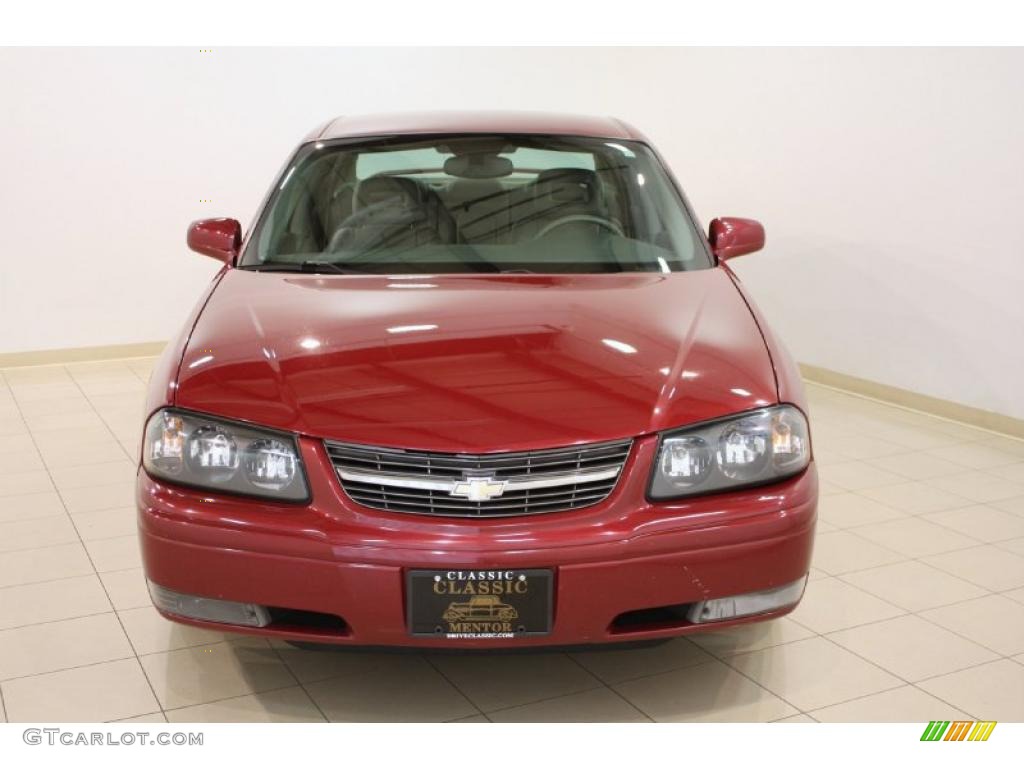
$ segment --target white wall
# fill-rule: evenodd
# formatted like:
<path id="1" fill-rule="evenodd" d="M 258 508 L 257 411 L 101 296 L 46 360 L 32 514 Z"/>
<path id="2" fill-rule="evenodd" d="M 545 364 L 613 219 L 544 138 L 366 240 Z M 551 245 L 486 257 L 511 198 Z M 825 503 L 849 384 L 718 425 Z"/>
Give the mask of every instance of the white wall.
<path id="1" fill-rule="evenodd" d="M 159 340 L 173 333 L 217 265 L 184 249 L 184 226 L 194 218 L 228 214 L 248 222 L 278 166 L 306 130 L 338 113 L 431 108 L 544 109 L 617 114 L 644 129 L 668 158 L 705 223 L 717 214 L 748 215 L 764 220 L 770 240 L 767 250 L 734 264 L 799 361 L 1023 418 L 1024 263 L 1018 222 L 1024 208 L 1024 103 L 1020 89 L 1024 50 L 846 49 L 478 49 L 287 49 L 0 50 L 0 352 Z"/>

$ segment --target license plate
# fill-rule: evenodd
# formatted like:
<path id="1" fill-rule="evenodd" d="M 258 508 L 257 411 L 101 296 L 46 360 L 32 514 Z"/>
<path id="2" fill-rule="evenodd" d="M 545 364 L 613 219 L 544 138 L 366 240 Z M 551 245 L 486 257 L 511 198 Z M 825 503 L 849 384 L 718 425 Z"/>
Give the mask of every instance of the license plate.
<path id="1" fill-rule="evenodd" d="M 407 576 L 407 612 L 411 635 L 443 637 L 449 639 L 504 639 L 522 636 L 548 634 L 551 629 L 553 575 L 550 569 L 497 569 L 475 570 L 452 569 L 448 570 L 410 570 Z"/>

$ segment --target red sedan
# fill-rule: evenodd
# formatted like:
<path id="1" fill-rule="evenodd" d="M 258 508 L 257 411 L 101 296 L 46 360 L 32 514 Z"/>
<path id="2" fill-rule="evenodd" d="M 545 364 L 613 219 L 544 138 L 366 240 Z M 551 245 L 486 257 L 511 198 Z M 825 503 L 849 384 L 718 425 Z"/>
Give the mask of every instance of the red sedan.
<path id="1" fill-rule="evenodd" d="M 153 602 L 166 618 L 191 624 L 304 641 L 359 645 L 502 647 L 648 640 L 781 616 L 801 600 L 809 566 L 818 497 L 805 404 L 797 369 L 725 262 L 763 247 L 764 229 L 751 219 L 720 218 L 703 237 L 685 197 L 649 142 L 633 128 L 615 119 L 487 112 L 334 119 L 309 135 L 290 157 L 247 234 L 230 218 L 193 223 L 188 246 L 225 264 L 155 368 L 150 386 L 137 493 L 141 544 Z"/>

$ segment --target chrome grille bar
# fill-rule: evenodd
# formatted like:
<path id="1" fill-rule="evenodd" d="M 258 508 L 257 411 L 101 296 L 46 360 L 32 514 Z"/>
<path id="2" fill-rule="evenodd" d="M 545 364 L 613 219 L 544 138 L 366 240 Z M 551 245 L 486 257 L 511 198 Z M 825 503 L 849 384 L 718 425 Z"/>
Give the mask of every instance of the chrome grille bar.
<path id="1" fill-rule="evenodd" d="M 613 491 L 631 448 L 632 440 L 624 440 L 539 451 L 486 454 L 449 454 L 384 448 L 325 441 L 325 446 L 345 492 L 358 504 L 388 511 L 430 515 L 475 517 L 524 515 L 575 509 L 599 503 Z"/>

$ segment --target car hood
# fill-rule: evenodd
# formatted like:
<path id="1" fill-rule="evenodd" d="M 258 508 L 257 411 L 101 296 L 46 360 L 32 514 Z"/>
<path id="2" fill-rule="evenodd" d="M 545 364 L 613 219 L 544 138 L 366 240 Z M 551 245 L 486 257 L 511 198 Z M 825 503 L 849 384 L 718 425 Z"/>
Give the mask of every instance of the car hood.
<path id="1" fill-rule="evenodd" d="M 326 276 L 227 270 L 195 325 L 178 371 L 175 405 L 315 436 L 366 444 L 443 451 L 523 450 L 629 437 L 709 419 L 777 402 L 773 369 L 761 333 L 741 295 L 723 268 L 671 274 L 435 276 Z"/>

